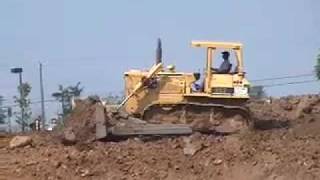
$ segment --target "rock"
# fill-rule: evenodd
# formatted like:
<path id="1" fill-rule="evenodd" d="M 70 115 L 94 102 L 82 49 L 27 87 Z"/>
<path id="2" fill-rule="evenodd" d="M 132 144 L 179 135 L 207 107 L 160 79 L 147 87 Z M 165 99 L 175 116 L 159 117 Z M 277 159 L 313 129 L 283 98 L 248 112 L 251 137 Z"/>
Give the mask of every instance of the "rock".
<path id="1" fill-rule="evenodd" d="M 295 113 L 295 118 L 299 118 L 303 117 L 303 115 L 306 108 L 307 110 L 308 106 L 308 102 L 307 97 L 303 97 L 305 98 L 301 99 L 297 107 L 297 109 Z"/>
<path id="2" fill-rule="evenodd" d="M 64 169 L 68 169 L 68 168 L 65 164 L 61 164 L 61 167 Z"/>
<path id="3" fill-rule="evenodd" d="M 255 161 L 251 164 L 254 166 L 255 166 L 259 163 L 256 161 Z"/>
<path id="4" fill-rule="evenodd" d="M 110 109 L 107 111 L 111 113 L 110 116 L 112 118 L 114 118 L 118 120 L 128 119 L 129 118 L 129 114 L 123 111 L 118 111 L 115 109 Z"/>
<path id="5" fill-rule="evenodd" d="M 119 116 L 124 119 L 128 119 L 129 118 L 129 114 L 123 111 L 119 111 Z"/>
<path id="6" fill-rule="evenodd" d="M 270 147 L 266 147 L 266 151 L 271 152 L 272 150 L 272 148 Z"/>
<path id="7" fill-rule="evenodd" d="M 319 114 L 320 112 L 320 106 L 318 105 L 316 106 L 314 106 L 311 113 L 314 114 Z"/>
<path id="8" fill-rule="evenodd" d="M 23 170 L 21 168 L 17 168 L 15 169 L 14 170 L 15 173 L 19 173 Z"/>
<path id="9" fill-rule="evenodd" d="M 26 166 L 29 166 L 34 165 L 39 163 L 35 161 L 34 161 L 30 161 L 26 163 Z"/>
<path id="10" fill-rule="evenodd" d="M 292 104 L 289 103 L 288 100 L 284 99 L 280 99 L 280 102 L 279 103 L 281 108 L 287 111 L 291 111 L 293 108 Z"/>
<path id="11" fill-rule="evenodd" d="M 81 178 L 82 177 L 85 177 L 91 175 L 89 170 L 87 169 L 83 169 L 85 170 L 80 170 L 81 175 L 80 173 Z"/>
<path id="12" fill-rule="evenodd" d="M 9 148 L 14 149 L 12 148 L 17 148 L 26 146 L 31 144 L 32 142 L 32 138 L 28 136 L 16 136 L 10 141 L 9 146 Z"/>
<path id="13" fill-rule="evenodd" d="M 53 165 L 55 168 L 59 168 L 60 167 L 62 163 L 59 161 L 55 161 L 54 160 Z"/>
<path id="14" fill-rule="evenodd" d="M 214 166 L 215 165 L 219 165 L 222 164 L 223 160 L 219 159 L 217 159 L 213 161 Z"/>
<path id="15" fill-rule="evenodd" d="M 144 142 L 140 139 L 142 138 L 136 137 L 134 137 L 133 140 L 137 142 L 141 143 Z"/>
<path id="16" fill-rule="evenodd" d="M 176 149 L 180 147 L 180 144 L 176 143 L 172 143 L 171 146 L 173 149 Z"/>
<path id="17" fill-rule="evenodd" d="M 200 141 L 193 142 L 190 138 L 184 138 L 185 146 L 183 149 L 183 151 L 185 155 L 189 155 L 193 156 L 194 155 L 203 148 L 202 142 L 201 144 Z"/>
<path id="18" fill-rule="evenodd" d="M 64 135 L 62 141 L 63 144 L 66 145 L 72 145 L 76 143 L 76 136 L 72 129 L 73 128 L 67 128 L 66 130 L 65 128 L 63 135 Z"/>
<path id="19" fill-rule="evenodd" d="M 297 104 L 297 108 L 295 114 L 295 118 L 299 118 L 303 117 L 304 113 L 308 113 L 311 112 L 312 109 L 311 104 L 312 106 L 311 102 L 311 98 L 309 96 L 306 96 L 302 97 L 298 105 Z"/>
<path id="20" fill-rule="evenodd" d="M 184 148 L 183 151 L 185 155 L 189 155 L 193 156 L 197 151 L 195 147 L 194 149 L 194 146 L 188 146 Z"/>
<path id="21" fill-rule="evenodd" d="M 69 158 L 67 159 L 77 159 L 78 158 L 80 153 L 79 152 L 78 150 L 74 149 L 72 149 L 69 154 Z"/>
<path id="22" fill-rule="evenodd" d="M 313 117 L 311 117 L 307 119 L 308 123 L 312 123 L 316 121 L 317 120 Z"/>

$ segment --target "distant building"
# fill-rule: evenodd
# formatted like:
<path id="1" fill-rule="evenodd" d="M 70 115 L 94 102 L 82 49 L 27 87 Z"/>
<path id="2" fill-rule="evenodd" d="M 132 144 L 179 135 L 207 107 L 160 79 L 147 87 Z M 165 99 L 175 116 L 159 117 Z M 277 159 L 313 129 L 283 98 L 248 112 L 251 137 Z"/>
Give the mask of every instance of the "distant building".
<path id="1" fill-rule="evenodd" d="M 253 98 L 260 99 L 266 97 L 266 92 L 265 94 L 264 87 L 262 86 L 252 86 L 251 88 L 250 86 L 249 93 L 250 97 Z"/>
<path id="2" fill-rule="evenodd" d="M 47 127 L 46 130 L 51 131 L 55 128 L 53 127 L 56 127 L 58 123 L 58 119 L 54 118 L 53 117 L 50 121 L 50 122 Z"/>

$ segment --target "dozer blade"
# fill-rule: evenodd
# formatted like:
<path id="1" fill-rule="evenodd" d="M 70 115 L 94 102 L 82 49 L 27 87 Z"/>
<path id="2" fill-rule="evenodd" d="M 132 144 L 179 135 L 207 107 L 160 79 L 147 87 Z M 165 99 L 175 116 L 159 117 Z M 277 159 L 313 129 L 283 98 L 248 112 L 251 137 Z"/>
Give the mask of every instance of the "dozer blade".
<path id="1" fill-rule="evenodd" d="M 105 110 L 102 105 L 97 105 L 96 108 L 95 113 L 96 135 L 96 139 L 105 139 L 108 135 L 117 136 L 123 136 L 146 135 L 183 135 L 192 134 L 192 129 L 188 125 L 182 124 L 152 124 L 147 122 L 140 119 L 129 117 L 130 118 L 117 119 L 113 117 L 112 124 L 110 119 L 106 118 Z"/>
<path id="2" fill-rule="evenodd" d="M 107 130 L 105 114 L 104 107 L 101 105 L 96 105 L 95 114 L 95 118 L 96 134 L 96 139 L 102 139 L 107 137 Z"/>
<path id="3" fill-rule="evenodd" d="M 111 134 L 115 136 L 122 136 L 141 135 L 183 135 L 192 134 L 192 130 L 188 125 L 180 124 L 120 124 L 110 128 L 110 130 Z"/>

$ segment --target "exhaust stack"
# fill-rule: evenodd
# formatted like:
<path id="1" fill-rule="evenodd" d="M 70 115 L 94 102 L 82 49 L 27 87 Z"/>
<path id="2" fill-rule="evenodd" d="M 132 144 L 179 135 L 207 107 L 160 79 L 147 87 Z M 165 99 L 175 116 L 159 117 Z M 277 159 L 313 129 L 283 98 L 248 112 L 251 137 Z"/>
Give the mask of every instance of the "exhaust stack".
<path id="1" fill-rule="evenodd" d="M 161 40 L 159 37 L 157 42 L 156 57 L 156 64 L 162 63 L 162 47 Z"/>

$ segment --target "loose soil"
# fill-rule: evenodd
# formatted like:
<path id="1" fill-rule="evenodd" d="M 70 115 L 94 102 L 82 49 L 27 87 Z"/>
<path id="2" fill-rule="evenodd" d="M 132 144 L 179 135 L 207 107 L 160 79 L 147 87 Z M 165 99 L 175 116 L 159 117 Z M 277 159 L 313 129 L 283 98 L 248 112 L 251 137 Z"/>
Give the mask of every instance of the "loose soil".
<path id="1" fill-rule="evenodd" d="M 29 134 L 33 140 L 33 144 L 22 148 L 8 149 L 8 143 L 14 135 L 6 135 L 0 136 L 0 179 L 113 179 L 136 179 L 157 180 L 166 179 L 201 180 L 205 179 L 226 180 L 281 180 L 320 179 L 320 97 L 316 95 L 307 95 L 305 96 L 293 96 L 265 101 L 252 101 L 248 105 L 252 111 L 253 118 L 255 122 L 255 129 L 238 134 L 225 136 L 202 134 L 197 133 L 190 136 L 151 138 L 139 137 L 118 141 L 93 141 L 94 127 L 91 120 L 94 112 L 94 103 L 86 102 L 76 108 L 66 122 L 65 126 L 72 129 L 76 136 L 77 143 L 73 145 L 66 145 L 61 142 L 61 134 L 56 132 L 46 133 L 35 133 Z"/>

